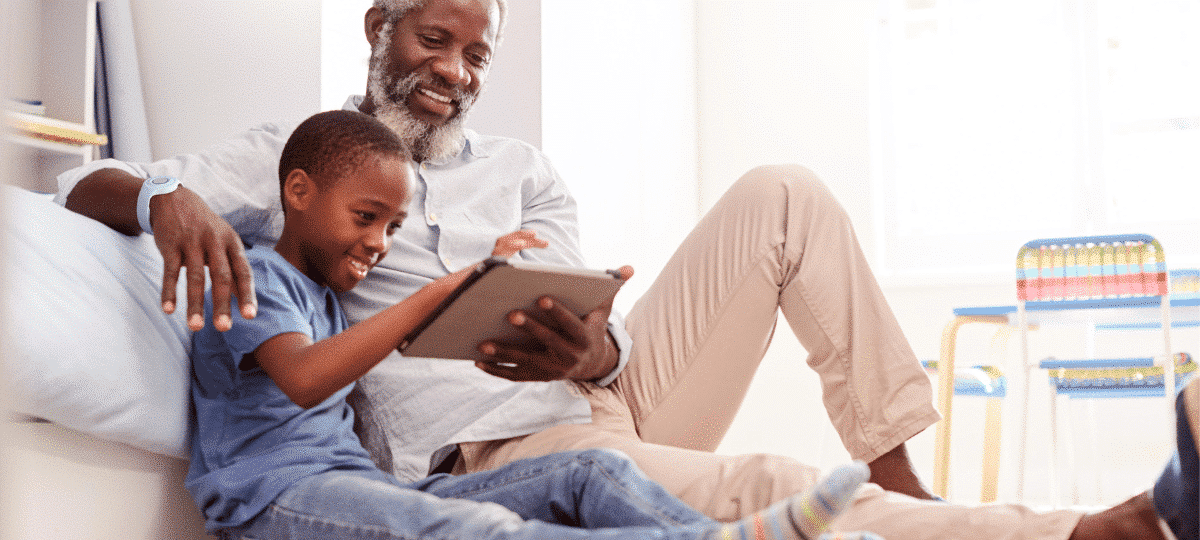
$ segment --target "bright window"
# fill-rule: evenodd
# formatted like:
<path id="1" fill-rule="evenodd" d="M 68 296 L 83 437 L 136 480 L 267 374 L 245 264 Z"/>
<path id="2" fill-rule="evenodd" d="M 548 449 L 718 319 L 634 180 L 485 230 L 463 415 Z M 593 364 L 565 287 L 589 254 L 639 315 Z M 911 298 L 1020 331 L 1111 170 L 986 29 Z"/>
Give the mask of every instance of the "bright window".
<path id="1" fill-rule="evenodd" d="M 1134 232 L 1152 233 L 1162 241 L 1171 267 L 1200 266 L 1200 54 L 1200 0 L 882 0 L 884 13 L 877 42 L 878 120 L 881 220 L 880 267 L 893 276 L 1010 272 L 1019 244 L 1032 238 Z"/>

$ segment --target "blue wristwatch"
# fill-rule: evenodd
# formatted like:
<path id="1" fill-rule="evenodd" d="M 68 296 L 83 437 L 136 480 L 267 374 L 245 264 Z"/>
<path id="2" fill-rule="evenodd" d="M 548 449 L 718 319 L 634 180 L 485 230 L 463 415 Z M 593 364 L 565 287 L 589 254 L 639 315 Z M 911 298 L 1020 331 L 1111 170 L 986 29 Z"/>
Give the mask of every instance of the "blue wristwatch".
<path id="1" fill-rule="evenodd" d="M 139 224 L 144 232 L 149 234 L 153 234 L 150 222 L 149 207 L 150 200 L 153 196 L 172 192 L 179 187 L 180 182 L 176 177 L 159 176 L 150 178 L 144 181 L 139 193 L 137 203 L 137 215 Z"/>

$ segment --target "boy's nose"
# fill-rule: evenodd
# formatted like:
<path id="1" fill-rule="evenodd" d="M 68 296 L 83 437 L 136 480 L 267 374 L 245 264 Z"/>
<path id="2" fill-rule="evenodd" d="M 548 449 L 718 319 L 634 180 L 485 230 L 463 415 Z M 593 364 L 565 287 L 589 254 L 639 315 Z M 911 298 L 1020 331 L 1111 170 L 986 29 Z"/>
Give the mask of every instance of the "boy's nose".
<path id="1" fill-rule="evenodd" d="M 373 231 L 364 236 L 363 243 L 366 248 L 373 253 L 381 254 L 386 252 L 389 248 L 391 236 L 387 233 L 386 229 L 378 231 Z"/>

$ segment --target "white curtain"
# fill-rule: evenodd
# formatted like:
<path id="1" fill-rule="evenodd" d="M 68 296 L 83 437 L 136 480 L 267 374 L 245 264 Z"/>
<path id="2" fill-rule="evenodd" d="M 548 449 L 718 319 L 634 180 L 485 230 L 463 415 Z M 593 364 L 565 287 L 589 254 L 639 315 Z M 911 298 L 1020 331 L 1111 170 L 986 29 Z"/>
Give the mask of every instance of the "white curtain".
<path id="1" fill-rule="evenodd" d="M 131 12 L 129 0 L 99 0 L 98 5 L 98 37 L 96 81 L 97 94 L 96 107 L 97 129 L 108 134 L 110 142 L 101 152 L 103 157 L 110 157 L 124 161 L 147 162 L 152 160 L 150 142 Z"/>

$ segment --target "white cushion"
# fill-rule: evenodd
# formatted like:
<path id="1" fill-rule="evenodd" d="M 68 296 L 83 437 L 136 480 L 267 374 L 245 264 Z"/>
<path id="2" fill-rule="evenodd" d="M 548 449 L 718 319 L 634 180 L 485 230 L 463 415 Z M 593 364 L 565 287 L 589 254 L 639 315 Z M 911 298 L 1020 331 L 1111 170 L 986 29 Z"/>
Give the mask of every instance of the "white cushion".
<path id="1" fill-rule="evenodd" d="M 190 340 L 183 309 L 168 317 L 160 308 L 162 261 L 151 236 L 128 237 L 53 203 L 49 196 L 3 185 L 4 216 L 3 297 L 3 336 L 8 350 L 3 356 L 16 412 L 58 423 L 106 439 L 177 457 L 188 457 L 189 360 Z M 177 291 L 181 308 L 185 297 L 181 280 Z"/>

